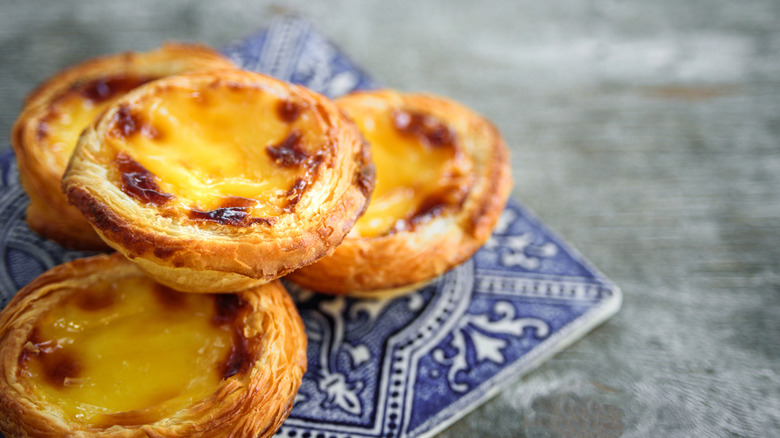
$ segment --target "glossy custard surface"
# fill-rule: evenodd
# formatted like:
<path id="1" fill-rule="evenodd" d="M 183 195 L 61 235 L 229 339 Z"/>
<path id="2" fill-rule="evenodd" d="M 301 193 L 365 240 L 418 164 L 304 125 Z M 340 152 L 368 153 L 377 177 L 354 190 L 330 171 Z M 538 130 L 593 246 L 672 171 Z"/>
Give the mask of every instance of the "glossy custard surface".
<path id="1" fill-rule="evenodd" d="M 302 104 L 286 100 L 260 87 L 231 83 L 216 82 L 210 85 L 165 86 L 120 109 L 114 116 L 106 136 L 117 152 L 118 161 L 128 158 L 135 161 L 146 174 L 144 183 L 152 184 L 155 192 L 170 195 L 170 199 L 150 202 L 156 205 L 179 205 L 194 212 L 190 218 L 230 223 L 235 212 L 257 217 L 274 216 L 294 207 L 306 185 L 311 183 L 312 173 L 320 163 L 320 155 L 327 142 L 317 124 L 318 114 Z M 141 202 L 149 202 L 129 193 Z"/>
<path id="2" fill-rule="evenodd" d="M 376 184 L 367 210 L 353 228 L 363 237 L 374 237 L 407 228 L 460 203 L 468 191 L 470 165 L 459 149 L 457 136 L 445 123 L 430 115 L 382 105 L 372 105 L 370 100 L 356 100 L 347 99 L 339 101 L 339 105 L 354 120 L 362 134 L 370 144 L 376 169 Z"/>
<path id="3" fill-rule="evenodd" d="M 232 322 L 220 308 L 220 298 L 210 295 L 179 293 L 143 277 L 136 276 L 65 292 L 69 295 L 58 305 L 40 317 L 20 357 L 20 380 L 33 388 L 33 393 L 60 408 L 65 417 L 85 424 L 99 426 L 144 424 L 156 421 L 214 393 L 223 378 L 235 352 L 236 334 Z"/>
<path id="4" fill-rule="evenodd" d="M 81 133 L 93 120 L 97 116 L 119 97 L 125 93 L 154 78 L 125 75 L 117 75 L 109 77 L 100 78 L 77 84 L 54 100 L 53 104 L 41 121 L 38 127 L 38 136 L 44 139 L 47 149 L 42 155 L 49 163 L 51 167 L 64 171 Z"/>

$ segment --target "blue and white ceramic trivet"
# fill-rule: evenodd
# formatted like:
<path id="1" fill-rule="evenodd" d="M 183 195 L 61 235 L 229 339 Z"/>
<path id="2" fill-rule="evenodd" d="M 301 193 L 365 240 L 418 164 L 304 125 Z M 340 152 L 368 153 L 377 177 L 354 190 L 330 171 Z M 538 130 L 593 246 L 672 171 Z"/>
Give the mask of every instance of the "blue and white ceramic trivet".
<path id="1" fill-rule="evenodd" d="M 505 381 L 518 378 L 617 312 L 621 303 L 620 291 L 520 205 L 510 201 L 491 239 L 473 258 L 464 264 L 410 295 L 388 300 L 361 300 L 319 295 L 290 286 L 307 327 L 309 367 L 290 416 L 276 435 L 283 437 L 416 437 L 433 435 L 496 393 Z M 376 83 L 303 19 L 282 17 L 274 19 L 266 30 L 225 48 L 224 52 L 241 66 L 304 85 L 332 97 L 357 89 L 375 87 Z M 47 268 L 88 253 L 67 250 L 30 232 L 23 219 L 28 199 L 19 185 L 17 168 L 12 153 L 0 157 L 0 305 L 4 305 L 15 292 Z"/>

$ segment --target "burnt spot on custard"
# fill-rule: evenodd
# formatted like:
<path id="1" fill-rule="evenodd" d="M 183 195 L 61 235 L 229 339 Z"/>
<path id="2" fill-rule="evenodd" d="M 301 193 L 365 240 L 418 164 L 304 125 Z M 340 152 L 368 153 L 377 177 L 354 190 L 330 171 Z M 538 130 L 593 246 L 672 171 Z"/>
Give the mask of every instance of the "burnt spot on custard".
<path id="1" fill-rule="evenodd" d="M 314 155 L 308 158 L 305 165 L 306 171 L 303 176 L 296 179 L 290 189 L 286 192 L 287 204 L 284 208 L 284 212 L 293 212 L 306 190 L 314 179 L 318 169 L 325 159 L 322 149 Z"/>
<path id="2" fill-rule="evenodd" d="M 302 134 L 296 130 L 292 130 L 281 143 L 266 147 L 266 152 L 271 159 L 278 165 L 286 168 L 301 166 L 310 156 L 302 148 L 301 142 L 302 140 Z"/>
<path id="3" fill-rule="evenodd" d="M 36 129 L 36 139 L 40 141 L 45 138 L 50 134 L 51 130 L 50 125 L 52 121 L 60 116 L 60 111 L 55 107 L 50 109 L 47 114 L 43 117 L 41 121 L 38 125 Z M 21 139 L 17 139 L 17 144 L 21 144 Z"/>
<path id="4" fill-rule="evenodd" d="M 391 116 L 394 128 L 403 135 L 408 136 L 412 136 L 422 143 L 430 147 L 448 147 L 452 148 L 456 146 L 456 136 L 453 130 L 446 124 L 432 115 L 418 112 L 397 109 L 393 111 Z"/>
<path id="5" fill-rule="evenodd" d="M 458 187 L 450 187 L 431 194 L 424 198 L 408 221 L 413 227 L 443 213 L 448 210 L 451 210 L 461 206 L 465 199 L 467 192 Z"/>
<path id="6" fill-rule="evenodd" d="M 287 100 L 280 100 L 277 104 L 276 108 L 276 112 L 280 120 L 286 123 L 291 123 L 298 119 L 302 111 L 302 107 L 300 104 Z"/>
<path id="7" fill-rule="evenodd" d="M 128 155 L 124 151 L 120 151 L 117 155 L 115 159 L 120 176 L 121 190 L 128 195 L 145 204 L 150 204 L 156 206 L 162 205 L 169 201 L 173 196 L 172 194 L 161 192 L 159 187 L 156 181 L 157 177 Z"/>
<path id="8" fill-rule="evenodd" d="M 248 341 L 238 330 L 234 330 L 231 348 L 221 368 L 221 374 L 223 378 L 228 378 L 239 373 L 247 371 L 254 361 L 250 350 Z"/>
<path id="9" fill-rule="evenodd" d="M 256 354 L 251 351 L 248 341 L 236 321 L 247 313 L 250 309 L 247 303 L 241 299 L 239 295 L 235 294 L 214 294 L 214 300 L 215 312 L 211 320 L 214 325 L 219 326 L 229 325 L 233 331 L 232 335 L 233 339 L 230 349 L 220 366 L 219 372 L 222 378 L 228 378 L 236 374 L 247 371 L 254 362 L 256 358 Z"/>
<path id="10" fill-rule="evenodd" d="M 228 196 L 223 199 L 220 206 L 222 208 L 247 208 L 255 206 L 257 204 L 257 200 L 243 197 L 239 196 Z"/>
<path id="11" fill-rule="evenodd" d="M 467 184 L 459 185 L 456 183 L 444 187 L 426 196 L 417 207 L 408 217 L 398 220 L 387 234 L 392 234 L 403 231 L 410 231 L 436 217 L 456 210 L 462 207 L 468 195 L 469 187 Z"/>
<path id="12" fill-rule="evenodd" d="M 141 115 L 134 111 L 127 105 L 124 104 L 119 106 L 119 109 L 113 114 L 111 122 L 112 124 L 108 131 L 109 135 L 118 138 L 129 138 L 139 133 L 151 139 L 158 139 L 162 138 L 162 132 L 144 119 Z"/>
<path id="13" fill-rule="evenodd" d="M 247 305 L 238 294 L 217 294 L 212 296 L 214 297 L 214 314 L 211 320 L 212 323 L 218 326 L 233 323 L 239 315 L 241 309 Z"/>
<path id="14" fill-rule="evenodd" d="M 224 225 L 241 226 L 249 226 L 253 224 L 273 225 L 273 218 L 253 217 L 250 214 L 250 209 L 256 205 L 257 201 L 252 199 L 236 196 L 232 196 L 225 199 L 219 208 L 208 211 L 192 209 L 189 213 L 189 218 L 198 221 L 205 221 L 212 222 Z"/>
<path id="15" fill-rule="evenodd" d="M 73 90 L 94 103 L 100 103 L 126 93 L 156 78 L 151 77 L 128 75 L 117 75 L 115 76 L 103 77 L 95 79 L 85 83 L 75 85 Z"/>
<path id="16" fill-rule="evenodd" d="M 355 174 L 353 184 L 356 185 L 367 200 L 369 199 L 374 189 L 376 182 L 376 168 L 370 156 L 370 144 L 363 138 L 361 150 L 356 159 L 360 163 L 358 170 Z M 368 207 L 368 201 L 364 209 Z"/>
<path id="17" fill-rule="evenodd" d="M 62 116 L 62 105 L 73 96 L 77 96 L 96 105 L 103 104 L 157 78 L 146 76 L 137 76 L 126 74 L 119 74 L 112 76 L 102 77 L 76 83 L 53 99 L 49 110 L 38 125 L 36 134 L 38 139 L 46 138 L 50 132 L 50 124 Z M 150 134 L 155 132 L 151 129 Z"/>
<path id="18" fill-rule="evenodd" d="M 38 356 L 43 368 L 43 376 L 47 382 L 56 387 L 66 387 L 68 379 L 73 379 L 79 377 L 83 369 L 83 367 L 78 359 L 74 355 L 63 349 L 57 348 L 50 352 L 45 352 L 41 351 Z"/>
<path id="19" fill-rule="evenodd" d="M 292 130 L 283 141 L 278 144 L 265 147 L 266 152 L 273 162 L 279 166 L 285 168 L 299 168 L 304 169 L 304 174 L 296 178 L 292 185 L 285 194 L 286 202 L 284 209 L 287 213 L 293 211 L 306 190 L 311 184 L 315 177 L 316 172 L 326 159 L 326 155 L 330 152 L 330 147 L 321 148 L 315 153 L 310 153 L 304 150 L 302 144 L 302 135 L 300 131 Z"/>
<path id="20" fill-rule="evenodd" d="M 307 185 L 307 181 L 302 178 L 297 178 L 292 186 L 285 195 L 288 197 L 288 204 L 285 208 L 286 211 L 292 211 L 294 207 L 300 200 L 305 189 Z"/>
<path id="21" fill-rule="evenodd" d="M 191 210 L 189 213 L 189 218 L 198 221 L 205 221 L 217 223 L 224 225 L 239 226 L 249 226 L 255 224 L 273 225 L 273 218 L 256 217 L 252 217 L 245 207 L 229 207 L 227 208 L 220 208 L 207 211 Z"/>
<path id="22" fill-rule="evenodd" d="M 72 295 L 72 301 L 75 306 L 84 311 L 91 312 L 98 311 L 110 308 L 115 302 L 115 295 L 109 291 L 101 290 L 81 290 L 80 292 Z"/>
<path id="23" fill-rule="evenodd" d="M 55 387 L 62 388 L 67 386 L 69 379 L 79 378 L 83 370 L 83 366 L 78 358 L 70 351 L 54 340 L 45 340 L 41 339 L 38 329 L 34 328 L 31 332 L 28 338 L 24 348 L 19 358 L 19 362 L 22 366 L 28 361 L 34 358 L 40 363 L 42 372 L 42 377 L 46 382 Z"/>
<path id="24" fill-rule="evenodd" d="M 155 283 L 152 288 L 152 293 L 158 303 L 164 308 L 171 311 L 182 310 L 186 309 L 187 305 L 187 298 L 185 293 L 177 291 L 171 288 L 161 284 Z"/>

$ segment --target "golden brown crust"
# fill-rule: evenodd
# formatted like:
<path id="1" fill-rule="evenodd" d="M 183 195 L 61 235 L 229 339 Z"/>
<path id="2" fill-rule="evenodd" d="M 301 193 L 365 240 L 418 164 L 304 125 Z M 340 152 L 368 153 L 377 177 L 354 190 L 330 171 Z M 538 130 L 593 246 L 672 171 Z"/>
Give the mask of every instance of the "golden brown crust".
<path id="1" fill-rule="evenodd" d="M 57 73 L 29 94 L 25 101 L 25 105 L 12 130 L 11 142 L 19 165 L 21 184 L 30 198 L 26 218 L 31 229 L 66 246 L 81 249 L 104 249 L 108 248 L 76 209 L 69 205 L 61 190 L 60 182 L 68 157 L 56 158 L 48 137 L 40 134 L 49 116 L 58 110 L 58 100 L 70 94 L 78 93 L 81 86 L 102 79 L 120 76 L 137 78 L 144 81 L 179 73 L 198 70 L 231 68 L 233 64 L 219 53 L 205 46 L 194 44 L 169 43 L 158 49 L 146 53 L 128 52 L 90 60 Z"/>
<path id="2" fill-rule="evenodd" d="M 71 203 L 79 209 L 108 244 L 127 256 L 158 281 L 179 290 L 195 292 L 229 292 L 272 280 L 331 253 L 349 231 L 364 209 L 373 186 L 373 168 L 368 151 L 357 129 L 325 98 L 301 87 L 290 85 L 260 74 L 235 70 L 170 77 L 138 88 L 121 99 L 83 133 L 63 181 L 63 187 Z M 141 202 L 126 193 L 112 177 L 114 156 L 105 139 L 118 112 L 164 87 L 206 87 L 210 84 L 227 84 L 237 90 L 244 86 L 261 88 L 276 96 L 289 96 L 301 101 L 310 113 L 310 121 L 322 129 L 327 140 L 321 150 L 321 164 L 314 168 L 306 189 L 296 201 L 295 208 L 260 223 L 244 226 L 213 223 L 200 223 L 186 220 L 187 212 Z"/>
<path id="3" fill-rule="evenodd" d="M 430 280 L 468 259 L 489 237 L 507 200 L 511 187 L 511 173 L 507 148 L 500 134 L 490 122 L 462 105 L 440 97 L 422 94 L 403 94 L 388 90 L 354 93 L 335 101 L 343 105 L 345 99 L 349 99 L 352 107 L 362 99 L 370 99 L 373 106 L 380 99 L 390 108 L 402 108 L 434 116 L 447 123 L 459 140 L 459 146 L 471 162 L 474 176 L 473 182 L 466 198 L 456 210 L 445 212 L 411 228 L 375 237 L 348 236 L 332 255 L 290 274 L 287 278 L 300 285 L 318 291 L 337 294 L 380 295 L 390 289 L 396 289 Z"/>
<path id="4" fill-rule="evenodd" d="M 128 426 L 111 425 L 104 427 L 90 426 L 61 417 L 58 410 L 29 392 L 19 378 L 19 357 L 38 317 L 67 296 L 68 290 L 106 279 L 143 275 L 136 266 L 118 254 L 80 259 L 56 267 L 37 278 L 15 296 L 0 315 L 0 427 L 7 438 L 24 437 L 59 437 L 66 436 L 89 437 L 215 437 L 271 436 L 278 429 L 289 413 L 306 367 L 306 339 L 302 322 L 289 296 L 279 281 L 239 293 L 240 299 L 250 307 L 240 319 L 241 329 L 255 360 L 251 366 L 223 380 L 215 393 L 168 417 L 152 423 Z"/>

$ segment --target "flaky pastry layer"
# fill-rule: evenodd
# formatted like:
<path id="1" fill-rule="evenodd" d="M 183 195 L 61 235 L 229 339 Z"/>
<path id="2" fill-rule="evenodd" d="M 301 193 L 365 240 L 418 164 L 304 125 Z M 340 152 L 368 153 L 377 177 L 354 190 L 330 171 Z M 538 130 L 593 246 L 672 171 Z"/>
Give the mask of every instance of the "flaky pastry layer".
<path id="1" fill-rule="evenodd" d="M 395 169 L 377 161 L 377 188 L 365 215 L 362 219 L 383 223 L 372 206 L 374 202 L 395 202 L 390 195 L 383 197 L 382 193 L 394 193 L 391 188 L 382 188 L 388 179 L 405 186 L 397 193 L 412 193 L 384 211 L 402 214 L 384 222 L 395 224 L 381 233 L 372 234 L 376 228 L 359 223 L 333 254 L 290 274 L 287 278 L 301 286 L 321 292 L 362 296 L 384 296 L 391 291 L 410 290 L 410 286 L 424 283 L 465 261 L 488 239 L 504 207 L 511 188 L 511 173 L 506 145 L 498 131 L 488 120 L 460 104 L 444 98 L 423 94 L 406 94 L 389 90 L 352 93 L 337 100 L 337 104 L 354 120 L 370 143 L 374 157 L 400 155 L 392 159 Z M 422 149 L 445 149 L 450 151 L 451 158 L 436 162 L 424 157 L 408 159 L 409 143 L 416 139 Z M 416 163 L 443 166 L 444 170 L 439 172 L 425 168 L 415 169 Z M 428 181 L 414 179 L 415 173 L 431 175 Z M 361 236 L 361 229 L 372 231 Z M 399 175 L 405 172 L 411 176 L 405 178 Z"/>
<path id="2" fill-rule="evenodd" d="M 114 100 L 128 91 L 146 82 L 170 75 L 194 71 L 231 68 L 234 64 L 217 52 L 203 45 L 171 43 L 149 52 L 128 52 L 90 60 L 57 73 L 42 84 L 27 97 L 24 107 L 12 130 L 12 144 L 19 165 L 21 184 L 31 200 L 26 215 L 27 222 L 33 230 L 66 246 L 81 249 L 107 249 L 106 245 L 94 231 L 78 210 L 69 205 L 61 189 L 60 181 L 80 133 L 90 122 Z"/>
<path id="3" fill-rule="evenodd" d="M 143 279 L 145 274 L 119 254 L 108 256 L 102 255 L 63 264 L 43 274 L 18 293 L 0 315 L 0 430 L 8 438 L 33 436 L 38 437 L 181 437 L 272 436 L 289 414 L 306 366 L 306 339 L 302 322 L 288 294 L 278 281 L 238 293 L 233 301 L 238 304 L 216 315 L 224 325 L 226 319 L 240 333 L 241 343 L 239 350 L 241 357 L 224 376 L 213 393 L 182 408 L 159 418 L 154 405 L 144 410 L 112 413 L 98 423 L 70 417 L 60 408 L 40 393 L 38 387 L 29 381 L 30 356 L 41 355 L 41 351 L 51 347 L 51 343 L 34 344 L 36 336 L 40 336 L 40 320 L 55 309 L 81 297 L 77 296 L 92 285 L 127 279 Z M 78 305 L 103 306 L 115 291 L 103 287 L 101 294 Z M 78 367 L 54 363 L 62 368 L 52 374 L 55 378 L 75 372 L 74 382 L 78 382 Z M 143 343 L 143 335 L 156 335 L 139 329 L 134 342 Z M 153 418 L 145 423 L 143 418 Z"/>
<path id="4" fill-rule="evenodd" d="M 80 210 L 107 243 L 131 259 L 156 280 L 171 287 L 188 292 L 229 292 L 270 281 L 333 252 L 363 211 L 373 187 L 373 167 L 368 149 L 356 128 L 331 101 L 311 91 L 257 73 L 235 70 L 227 70 L 168 77 L 142 86 L 121 98 L 82 134 L 62 183 L 70 202 Z"/>

